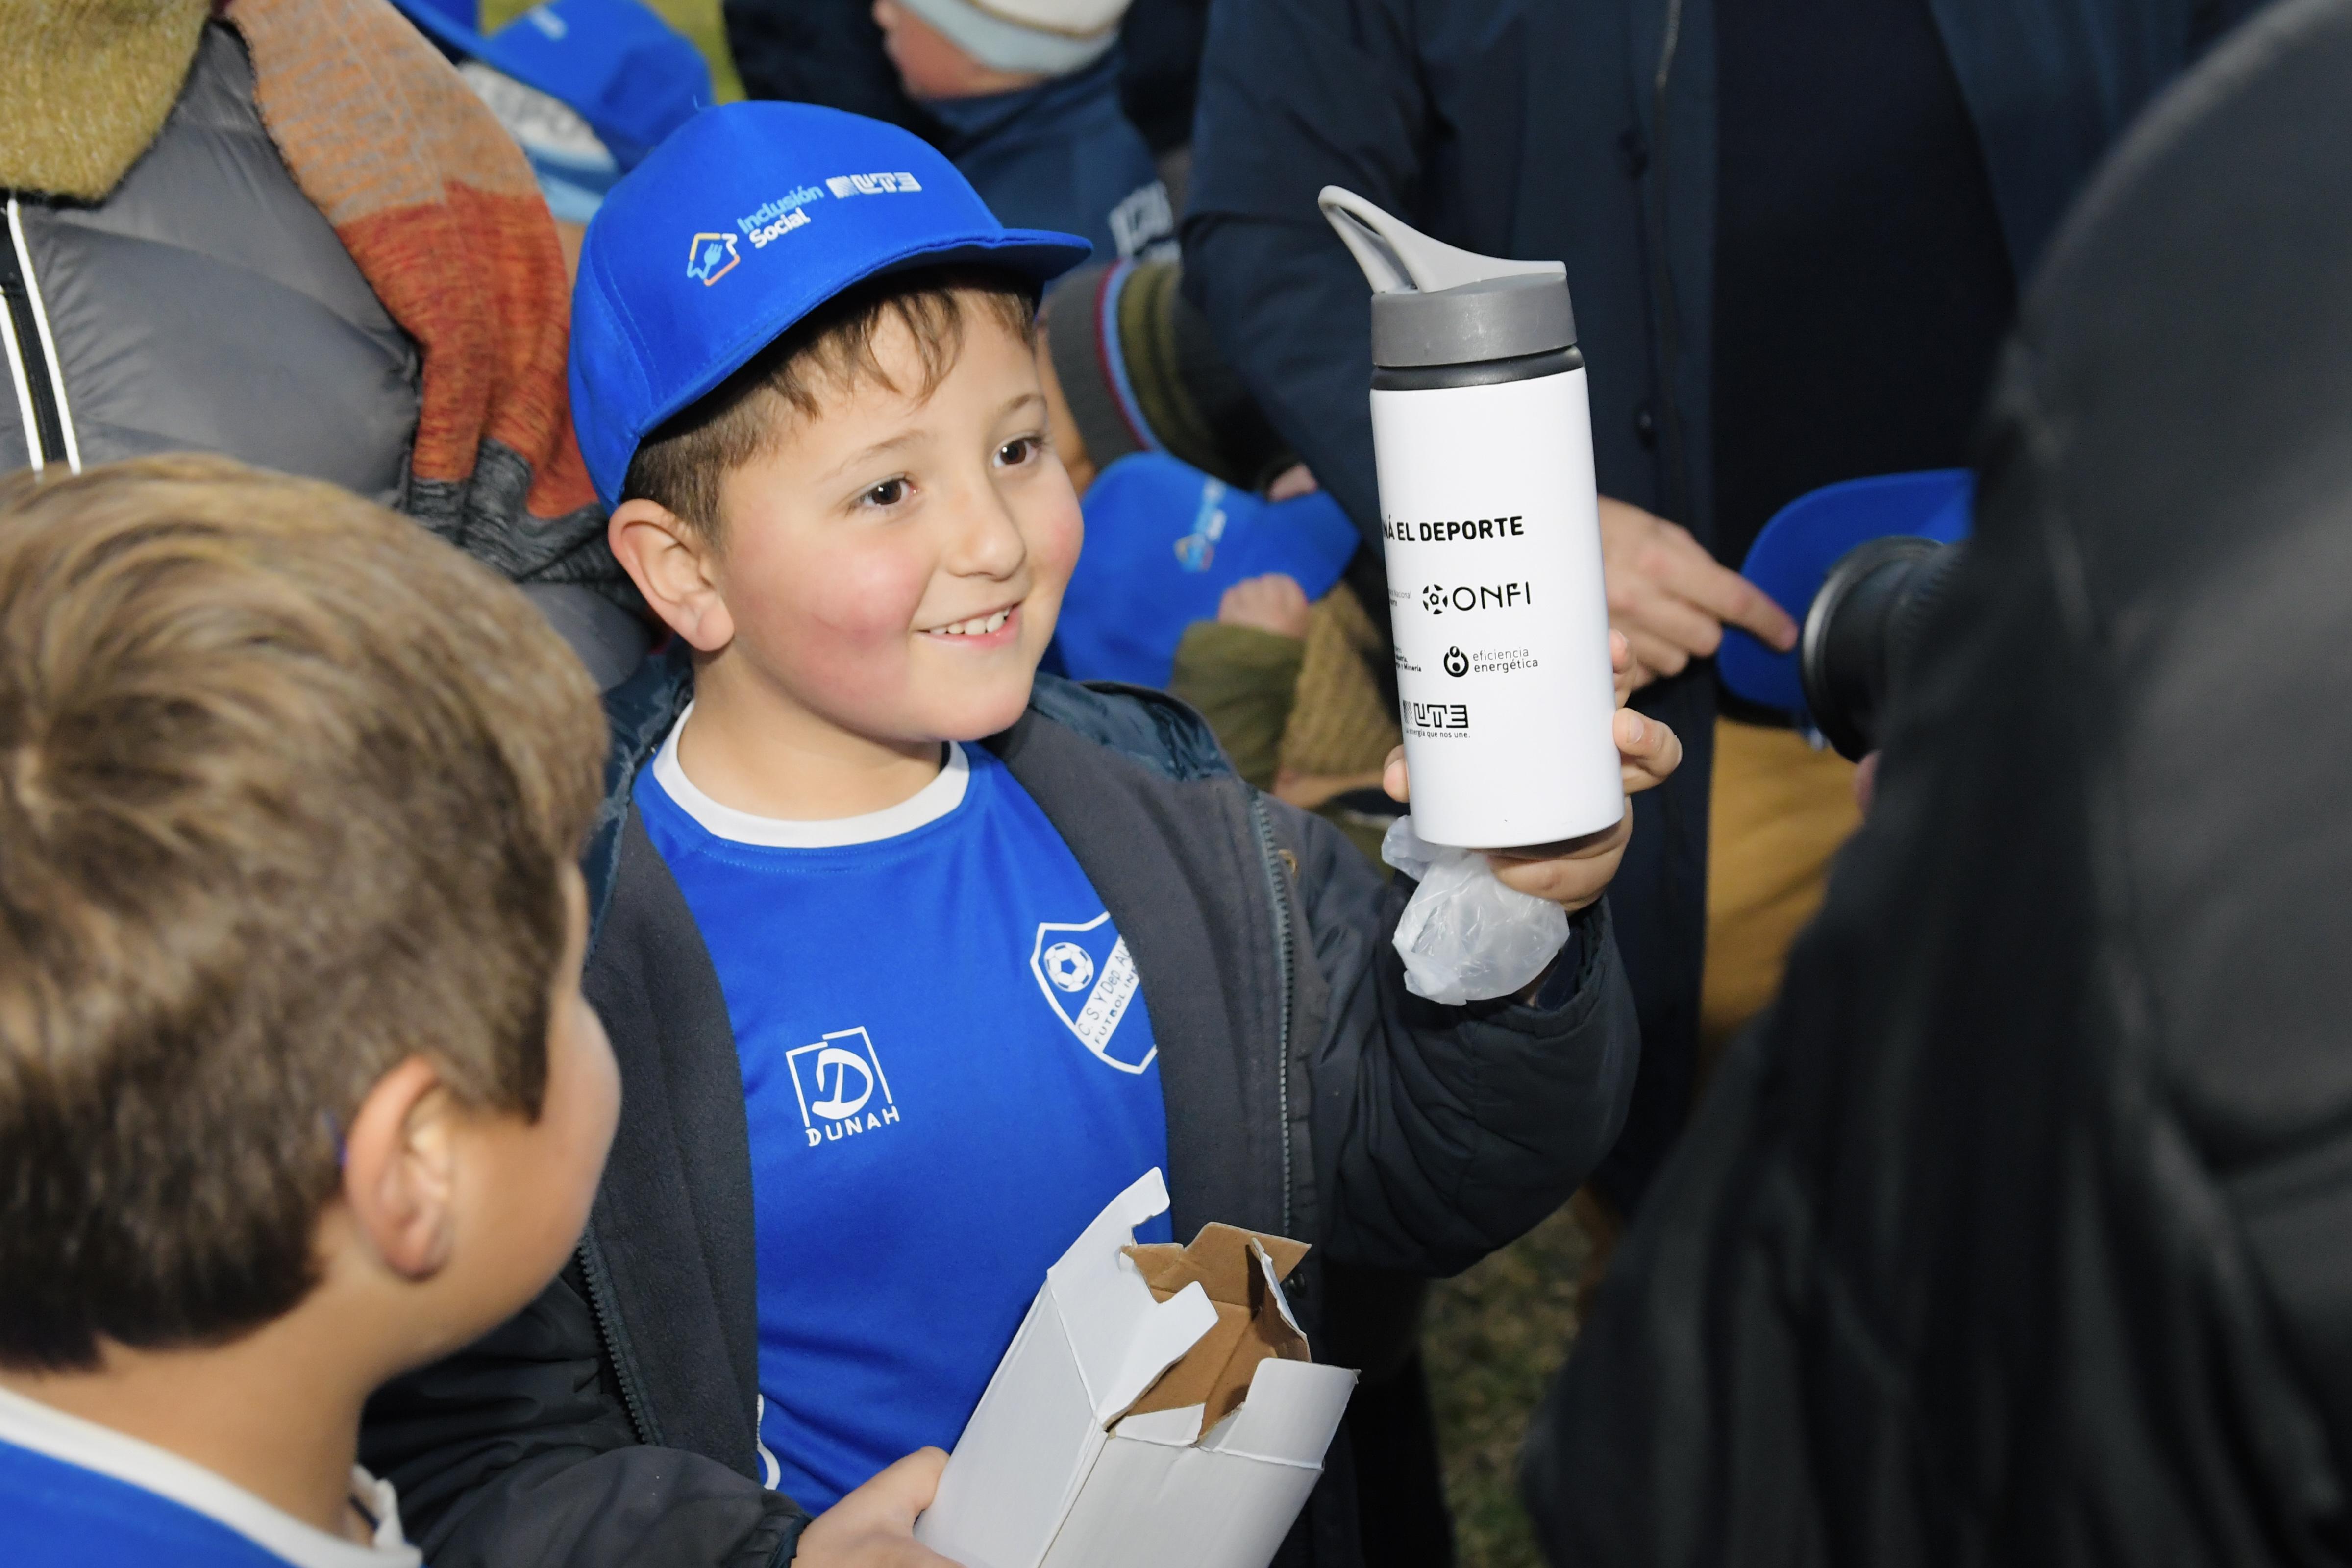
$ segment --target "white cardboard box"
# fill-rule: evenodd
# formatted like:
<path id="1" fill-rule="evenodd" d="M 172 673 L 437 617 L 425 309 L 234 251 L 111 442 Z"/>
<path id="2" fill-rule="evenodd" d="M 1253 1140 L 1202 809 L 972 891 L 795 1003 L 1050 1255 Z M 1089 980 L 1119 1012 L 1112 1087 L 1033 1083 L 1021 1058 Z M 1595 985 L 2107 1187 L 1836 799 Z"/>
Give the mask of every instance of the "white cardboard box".
<path id="1" fill-rule="evenodd" d="M 1354 1371 L 1314 1364 L 1278 1283 L 1307 1251 L 1303 1244 L 1212 1224 L 1189 1247 L 1133 1245 L 1133 1228 L 1170 1206 L 1162 1175 L 1156 1167 L 1112 1202 L 1055 1264 L 960 1438 L 915 1535 L 933 1551 L 970 1568 L 1265 1568 L 1320 1476 L 1322 1461 L 1357 1379 Z"/>

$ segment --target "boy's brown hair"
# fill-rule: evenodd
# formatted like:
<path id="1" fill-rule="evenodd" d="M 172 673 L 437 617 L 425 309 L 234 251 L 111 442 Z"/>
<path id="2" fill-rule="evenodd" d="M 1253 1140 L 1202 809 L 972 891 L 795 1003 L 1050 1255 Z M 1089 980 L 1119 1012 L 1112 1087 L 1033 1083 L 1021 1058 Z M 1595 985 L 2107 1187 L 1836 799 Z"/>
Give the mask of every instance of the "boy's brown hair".
<path id="1" fill-rule="evenodd" d="M 327 484 L 264 474 L 224 459 L 178 455 L 117 464 L 59 481 L 0 483 L 0 1364 L 62 1370 L 95 1365 L 101 1338 L 142 1347 L 220 1343 L 284 1313 L 314 1284 L 313 1228 L 339 1184 L 340 1129 L 381 1075 L 413 1053 L 436 1059 L 462 1102 L 536 1117 L 545 1086 L 550 1000 L 567 932 L 563 883 L 598 804 L 604 730 L 595 691 L 581 664 L 520 593 L 414 524 Z"/>
<path id="2" fill-rule="evenodd" d="M 1010 275 L 982 267 L 930 267 L 882 276 L 845 290 L 810 313 L 701 399 L 646 436 L 633 457 L 623 484 L 622 499 L 650 498 L 714 545 L 720 539 L 719 497 L 726 474 L 764 454 L 787 431 L 792 415 L 810 420 L 821 414 L 826 398 L 870 382 L 919 401 L 930 395 L 957 362 L 972 305 L 985 320 L 1005 328 L 1034 349 L 1036 290 Z M 911 387 L 898 385 L 877 357 L 877 340 L 892 324 L 905 330 L 919 359 L 920 381 Z"/>

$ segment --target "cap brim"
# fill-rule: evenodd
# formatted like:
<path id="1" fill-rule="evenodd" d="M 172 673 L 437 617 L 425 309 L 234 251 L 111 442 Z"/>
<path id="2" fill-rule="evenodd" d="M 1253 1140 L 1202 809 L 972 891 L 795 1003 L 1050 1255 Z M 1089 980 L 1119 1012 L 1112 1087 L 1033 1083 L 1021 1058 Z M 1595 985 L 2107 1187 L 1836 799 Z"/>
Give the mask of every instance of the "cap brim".
<path id="1" fill-rule="evenodd" d="M 965 262 L 1004 268 L 1023 277 L 1040 289 L 1092 257 L 1091 243 L 1077 236 L 1054 231 L 1008 229 L 996 235 L 979 235 L 929 245 L 869 271 L 865 277 L 878 277 L 919 267 L 947 266 Z"/>
<path id="2" fill-rule="evenodd" d="M 1042 291 L 1046 283 L 1090 259 L 1093 246 L 1084 238 L 1054 231 L 1007 229 L 992 235 L 978 234 L 942 239 L 903 250 L 832 283 L 815 303 L 779 319 L 759 320 L 717 361 L 717 367 L 650 411 L 634 437 L 639 442 L 671 418 L 699 401 L 758 353 L 824 302 L 867 280 L 918 268 L 968 264 L 1003 268 L 1034 284 Z"/>
<path id="3" fill-rule="evenodd" d="M 1970 470 L 1952 469 L 1881 476 L 1841 482 L 1805 494 L 1780 509 L 1759 533 L 1740 570 L 1801 623 L 1834 563 L 1857 546 L 1874 538 L 1900 535 L 1925 537 L 1949 543 L 1969 534 L 1975 483 Z M 1736 696 L 1801 718 L 1806 711 L 1797 653 L 1776 653 L 1743 629 L 1726 627 L 1718 653 L 1717 676 Z"/>

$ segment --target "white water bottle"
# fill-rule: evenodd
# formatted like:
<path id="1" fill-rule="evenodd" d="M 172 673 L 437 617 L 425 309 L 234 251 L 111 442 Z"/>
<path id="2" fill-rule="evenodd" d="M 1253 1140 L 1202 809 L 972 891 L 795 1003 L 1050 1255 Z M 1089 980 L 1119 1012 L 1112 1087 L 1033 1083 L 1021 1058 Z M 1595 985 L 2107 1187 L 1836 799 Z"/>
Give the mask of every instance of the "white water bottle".
<path id="1" fill-rule="evenodd" d="M 1503 849 L 1577 837 L 1613 827 L 1623 812 L 1586 383 L 1563 264 L 1485 257 L 1435 241 L 1336 185 L 1320 192 L 1320 207 L 1371 281 L 1371 416 L 1402 726 L 1415 830 L 1427 843 Z"/>

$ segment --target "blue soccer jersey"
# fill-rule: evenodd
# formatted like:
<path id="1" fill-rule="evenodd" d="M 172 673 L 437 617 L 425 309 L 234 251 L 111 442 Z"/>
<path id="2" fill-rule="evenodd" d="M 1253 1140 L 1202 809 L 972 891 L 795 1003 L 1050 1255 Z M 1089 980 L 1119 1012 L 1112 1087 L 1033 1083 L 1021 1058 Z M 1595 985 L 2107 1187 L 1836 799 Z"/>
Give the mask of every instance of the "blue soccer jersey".
<path id="1" fill-rule="evenodd" d="M 376 1531 L 372 1545 L 329 1534 L 175 1454 L 0 1388 L 0 1565 L 21 1568 L 420 1568 L 420 1554 L 404 1542 L 391 1487 L 354 1469 L 352 1503 Z"/>
<path id="2" fill-rule="evenodd" d="M 1151 1029 L 1135 965 L 1098 895 L 1056 831 L 1001 762 L 982 749 L 951 747 L 941 775 L 908 802 L 868 817 L 825 822 L 785 822 L 731 810 L 702 795 L 677 768 L 676 730 L 635 787 L 646 830 L 677 880 L 713 960 L 735 1036 L 748 1113 L 757 1253 L 761 1434 L 780 1490 L 819 1511 L 898 1458 L 927 1443 L 951 1448 L 1051 1264 L 1112 1197 L 1166 1158 L 1165 1116 Z M 1146 1239 L 1169 1239 L 1165 1216 Z"/>

